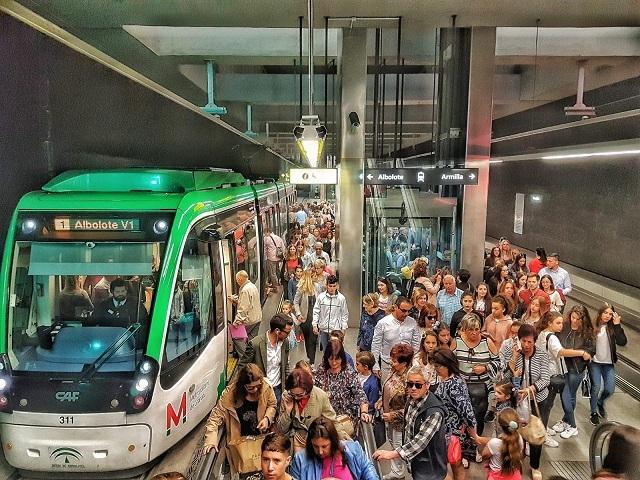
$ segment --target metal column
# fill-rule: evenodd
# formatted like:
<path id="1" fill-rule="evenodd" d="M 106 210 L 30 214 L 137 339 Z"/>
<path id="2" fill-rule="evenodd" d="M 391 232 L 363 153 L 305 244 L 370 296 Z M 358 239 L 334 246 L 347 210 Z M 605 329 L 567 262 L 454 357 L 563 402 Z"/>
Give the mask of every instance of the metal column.
<path id="1" fill-rule="evenodd" d="M 484 247 L 486 231 L 487 203 L 492 120 L 492 101 L 495 53 L 496 31 L 494 27 L 472 27 L 471 39 L 470 68 L 465 166 L 479 169 L 478 186 L 464 186 L 462 226 L 461 266 L 469 270 L 473 283 L 478 283 L 482 278 L 484 259 Z"/>
<path id="2" fill-rule="evenodd" d="M 340 145 L 339 190 L 337 197 L 339 217 L 338 222 L 340 289 L 347 299 L 349 312 L 349 327 L 358 327 L 360 318 L 363 268 L 363 219 L 364 203 L 363 184 L 360 178 L 364 166 L 365 144 L 365 121 L 367 62 L 366 46 L 367 32 L 365 28 L 343 29 L 341 56 L 339 69 L 341 85 L 340 128 Z M 360 126 L 354 128 L 349 121 L 349 112 L 356 112 L 360 120 Z"/>

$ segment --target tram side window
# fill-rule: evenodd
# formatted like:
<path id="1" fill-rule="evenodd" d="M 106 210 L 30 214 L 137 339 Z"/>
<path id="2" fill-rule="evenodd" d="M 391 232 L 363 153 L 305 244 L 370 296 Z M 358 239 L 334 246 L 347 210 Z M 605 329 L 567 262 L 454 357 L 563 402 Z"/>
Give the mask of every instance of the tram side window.
<path id="1" fill-rule="evenodd" d="M 244 227 L 244 240 L 246 243 L 246 254 L 245 269 L 247 272 L 252 283 L 258 286 L 258 276 L 259 272 L 258 259 L 259 258 L 258 249 L 259 246 L 255 226 L 252 222 Z M 238 268 L 242 269 L 239 259 L 238 261 Z"/>
<path id="2" fill-rule="evenodd" d="M 198 240 L 193 229 L 187 238 L 178 269 L 177 277 L 173 290 L 165 347 L 166 359 L 169 366 L 180 363 L 187 360 L 198 352 L 206 343 L 214 329 L 215 309 L 211 277 L 211 262 L 209 244 Z"/>

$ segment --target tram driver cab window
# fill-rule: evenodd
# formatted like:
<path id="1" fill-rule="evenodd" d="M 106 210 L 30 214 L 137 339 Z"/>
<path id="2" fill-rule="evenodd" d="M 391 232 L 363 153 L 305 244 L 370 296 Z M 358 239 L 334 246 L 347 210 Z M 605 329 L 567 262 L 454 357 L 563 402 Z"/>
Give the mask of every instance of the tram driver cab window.
<path id="1" fill-rule="evenodd" d="M 8 350 L 13 370 L 41 372 L 80 372 L 104 354 L 108 358 L 99 368 L 100 372 L 131 372 L 145 351 L 162 249 L 158 242 L 26 242 L 18 241 L 16 245 L 12 275 L 9 316 Z"/>

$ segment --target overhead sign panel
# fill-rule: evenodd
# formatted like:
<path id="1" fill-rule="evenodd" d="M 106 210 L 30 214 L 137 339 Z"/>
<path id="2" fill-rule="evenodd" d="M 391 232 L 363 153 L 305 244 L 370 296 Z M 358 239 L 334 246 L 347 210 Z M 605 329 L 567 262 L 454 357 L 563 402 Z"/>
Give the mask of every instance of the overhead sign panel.
<path id="1" fill-rule="evenodd" d="M 424 169 L 408 168 L 390 169 L 366 169 L 364 175 L 364 183 L 367 185 L 406 185 L 410 186 L 431 185 L 478 185 L 478 168 L 434 168 Z"/>
<path id="2" fill-rule="evenodd" d="M 333 185 L 337 184 L 337 169 L 320 169 L 311 168 L 307 169 L 290 169 L 289 174 L 289 181 L 293 184 L 306 184 L 319 185 L 324 184 Z"/>

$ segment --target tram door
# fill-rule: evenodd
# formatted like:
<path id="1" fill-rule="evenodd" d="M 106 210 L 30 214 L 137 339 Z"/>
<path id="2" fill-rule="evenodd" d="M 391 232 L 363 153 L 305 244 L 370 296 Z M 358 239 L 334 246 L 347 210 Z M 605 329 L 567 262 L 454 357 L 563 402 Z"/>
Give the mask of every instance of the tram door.
<path id="1" fill-rule="evenodd" d="M 436 194 L 404 188 L 394 189 L 381 189 L 366 200 L 365 241 L 364 260 L 366 276 L 363 280 L 364 293 L 376 291 L 376 278 L 382 277 L 386 278 L 401 292 L 411 275 L 409 268 L 415 258 L 424 257 L 429 260 L 429 273 L 434 274 L 437 269 L 455 271 L 457 267 L 457 252 L 455 252 L 455 199 L 440 197 Z"/>
<path id="2" fill-rule="evenodd" d="M 233 259 L 232 236 L 220 241 L 220 264 L 222 265 L 223 283 L 223 295 L 225 308 L 224 309 L 226 324 L 230 325 L 233 321 L 235 314 L 235 306 L 233 302 L 227 298 L 232 295 L 237 294 L 237 285 L 235 281 L 235 263 Z M 232 336 L 228 335 L 227 340 L 227 352 L 230 352 L 232 347 L 230 344 Z M 225 369 L 226 380 L 228 381 L 231 370 Z"/>

